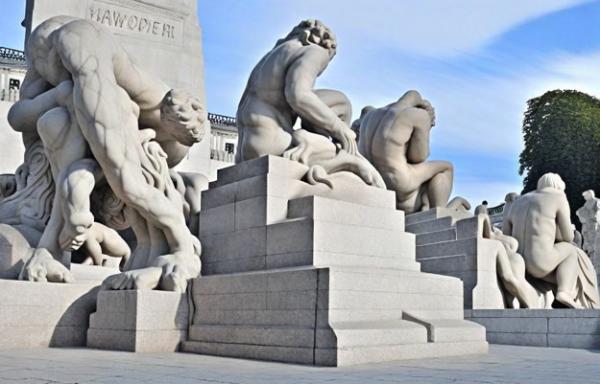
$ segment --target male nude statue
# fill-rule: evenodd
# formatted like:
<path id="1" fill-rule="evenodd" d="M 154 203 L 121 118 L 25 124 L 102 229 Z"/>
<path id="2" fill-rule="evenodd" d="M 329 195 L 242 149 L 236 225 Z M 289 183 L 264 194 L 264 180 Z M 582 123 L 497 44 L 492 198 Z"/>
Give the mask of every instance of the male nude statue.
<path id="1" fill-rule="evenodd" d="M 367 184 L 384 187 L 382 179 L 373 167 L 357 153 L 355 135 L 350 126 L 352 112 L 350 103 L 346 96 L 339 91 L 322 89 L 314 90 L 315 80 L 321 75 L 335 55 L 337 46 L 336 37 L 330 29 L 318 20 L 304 20 L 284 38 L 279 40 L 273 49 L 264 56 L 252 71 L 237 110 L 238 144 L 236 163 L 268 155 L 282 156 L 309 166 L 318 165 L 327 172 L 350 171 L 362 178 Z M 300 118 L 302 129 L 294 126 Z"/>
<path id="2" fill-rule="evenodd" d="M 359 123 L 360 129 L 358 148 L 361 154 L 374 165 L 381 174 L 388 188 L 396 192 L 397 208 L 408 213 L 423 211 L 436 207 L 457 207 L 470 208 L 468 202 L 459 198 L 448 203 L 453 184 L 453 165 L 445 161 L 426 161 L 430 154 L 429 145 L 430 130 L 435 125 L 435 115 L 433 106 L 416 91 L 408 91 L 397 101 L 381 108 L 364 107 Z"/>
<path id="3" fill-rule="evenodd" d="M 139 127 L 154 129 L 156 140 L 166 153 L 169 166 L 174 166 L 186 156 L 190 146 L 201 139 L 206 115 L 198 102 L 168 88 L 164 83 L 146 74 L 133 64 L 127 54 L 107 29 L 88 21 L 60 16 L 43 22 L 30 36 L 27 52 L 30 68 L 23 86 L 25 99 L 12 112 L 11 124 L 31 126 L 32 121 L 37 121 L 37 129 L 48 153 L 57 185 L 62 185 L 68 165 L 88 156 L 88 152 L 99 165 L 106 181 L 117 196 L 146 220 L 164 233 L 169 246 L 166 254 L 152 260 L 152 270 L 146 273 L 160 277 L 159 287 L 166 290 L 184 290 L 188 280 L 200 273 L 200 244 L 186 227 L 184 215 L 176 209 L 162 192 L 149 186 L 142 171 L 143 166 L 152 167 L 142 149 L 139 136 Z M 52 213 L 51 220 L 55 232 L 50 235 L 44 234 L 38 248 L 47 248 L 55 259 L 60 260 L 57 230 L 60 226 L 61 215 Z M 143 278 L 145 270 L 127 272 L 119 276 L 116 287 L 136 288 L 136 281 Z M 44 269 L 54 268 L 48 260 L 38 261 L 34 258 L 28 264 L 28 268 L 36 271 L 36 279 L 43 279 Z M 47 95 L 56 91 L 61 90 L 60 95 Z M 45 143 L 61 145 L 55 149 Z"/>
<path id="4" fill-rule="evenodd" d="M 598 308 L 600 304 L 595 270 L 586 254 L 572 243 L 574 235 L 570 219 L 570 209 L 565 192 L 565 184 L 558 174 L 547 173 L 538 180 L 537 189 L 520 197 L 513 202 L 503 224 L 503 233 L 517 239 L 519 246 L 518 252 L 524 257 L 527 271 L 533 277 L 556 284 L 555 299 L 570 308 Z"/>

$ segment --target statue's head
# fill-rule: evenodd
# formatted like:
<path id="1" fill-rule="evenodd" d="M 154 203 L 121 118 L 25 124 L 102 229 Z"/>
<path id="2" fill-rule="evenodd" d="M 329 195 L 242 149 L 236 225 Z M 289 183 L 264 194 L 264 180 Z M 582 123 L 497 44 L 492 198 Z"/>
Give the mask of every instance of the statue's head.
<path id="1" fill-rule="evenodd" d="M 189 146 L 201 141 L 206 132 L 207 114 L 206 110 L 203 108 L 199 99 L 182 90 L 173 89 L 166 94 L 162 101 L 161 108 L 161 120 L 172 136 L 180 143 L 184 145 Z"/>
<path id="2" fill-rule="evenodd" d="M 515 192 L 511 192 L 507 194 L 506 194 L 504 199 L 505 203 L 511 203 L 515 201 L 519 196 L 519 194 Z"/>
<path id="3" fill-rule="evenodd" d="M 319 20 L 308 19 L 303 21 L 302 21 L 295 27 L 292 30 L 285 38 L 279 40 L 276 44 L 276 46 L 290 40 L 297 39 L 305 45 L 314 44 L 318 45 L 324 48 L 328 51 L 331 58 L 335 57 L 337 45 L 336 37 L 332 30 Z"/>
<path id="4" fill-rule="evenodd" d="M 365 116 L 370 112 L 375 109 L 373 106 L 365 106 L 361 111 L 360 117 L 354 121 L 351 125 L 351 129 L 353 130 L 356 135 L 356 139 L 358 142 L 359 138 L 360 132 L 360 127 Z"/>
<path id="5" fill-rule="evenodd" d="M 564 192 L 566 188 L 566 186 L 559 174 L 549 172 L 545 174 L 538 180 L 537 187 L 537 191 L 548 188 L 558 190 Z"/>
<path id="6" fill-rule="evenodd" d="M 587 201 L 591 201 L 592 200 L 595 198 L 595 194 L 594 190 L 590 189 L 585 191 L 582 194 L 583 198 Z"/>
<path id="7" fill-rule="evenodd" d="M 76 19 L 68 16 L 56 16 L 45 21 L 36 28 L 28 38 L 25 54 L 29 65 L 48 82 L 55 86 L 63 81 L 71 79 L 71 75 L 64 66 L 52 41 L 52 34 L 57 30 L 66 24 Z"/>

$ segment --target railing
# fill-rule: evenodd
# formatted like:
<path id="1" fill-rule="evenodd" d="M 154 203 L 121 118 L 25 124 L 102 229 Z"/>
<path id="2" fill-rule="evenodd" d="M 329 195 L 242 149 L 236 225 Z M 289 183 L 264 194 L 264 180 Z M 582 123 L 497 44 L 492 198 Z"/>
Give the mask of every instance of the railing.
<path id="1" fill-rule="evenodd" d="M 23 51 L 13 49 L 4 47 L 0 47 L 0 61 L 10 62 L 20 64 L 26 64 L 26 59 Z"/>
<path id="2" fill-rule="evenodd" d="M 235 161 L 235 154 L 227 152 L 227 151 L 215 149 L 211 149 L 210 156 L 211 156 L 211 160 L 215 160 L 230 163 L 234 163 Z"/>
<path id="3" fill-rule="evenodd" d="M 492 216 L 493 215 L 498 215 L 503 213 L 504 209 L 505 203 L 502 203 L 502 204 L 492 207 L 491 207 L 487 209 L 488 213 L 488 215 Z"/>
<path id="4" fill-rule="evenodd" d="M 14 88 L 10 89 L 1 89 L 0 92 L 0 101 L 2 101 L 15 102 L 19 100 L 19 90 Z"/>
<path id="5" fill-rule="evenodd" d="M 228 116 L 220 115 L 218 114 L 208 113 L 208 118 L 212 126 L 213 125 L 219 125 L 219 126 L 235 128 L 236 126 L 236 118 Z"/>

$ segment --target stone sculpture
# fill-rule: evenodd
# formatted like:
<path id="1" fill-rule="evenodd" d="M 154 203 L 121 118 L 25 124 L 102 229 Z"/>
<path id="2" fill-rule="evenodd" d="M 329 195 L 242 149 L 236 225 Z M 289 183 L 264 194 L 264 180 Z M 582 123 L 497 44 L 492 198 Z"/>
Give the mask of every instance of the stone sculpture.
<path id="1" fill-rule="evenodd" d="M 571 225 L 569 205 L 565 193 L 565 184 L 558 174 L 547 173 L 538 180 L 537 189 L 522 196 L 513 201 L 503 223 L 503 234 L 514 237 L 518 242 L 518 251 L 524 258 L 527 272 L 532 276 L 554 285 L 556 290 L 555 295 L 556 300 L 570 308 L 600 308 L 600 299 L 598 293 L 596 272 L 585 252 L 573 243 L 574 235 Z"/>
<path id="2" fill-rule="evenodd" d="M 585 201 L 584 205 L 577 210 L 576 213 L 582 225 L 583 248 L 596 266 L 600 249 L 600 199 L 596 198 L 593 190 L 587 190 L 582 193 Z"/>
<path id="3" fill-rule="evenodd" d="M 354 124 L 360 126 L 358 148 L 361 154 L 374 165 L 383 177 L 388 189 L 395 191 L 397 196 L 397 208 L 409 213 L 424 211 L 437 207 L 445 207 L 470 210 L 469 202 L 461 198 L 456 198 L 449 202 L 453 184 L 453 165 L 445 161 L 427 161 L 430 153 L 429 146 L 430 129 L 435 125 L 435 112 L 431 104 L 416 91 L 408 91 L 399 100 L 381 108 L 367 107 L 363 109 L 360 120 Z"/>
<path id="4" fill-rule="evenodd" d="M 304 20 L 285 37 L 277 42 L 274 48 L 263 57 L 252 71 L 237 110 L 238 144 L 236 158 L 237 163 L 267 155 L 282 156 L 309 166 L 307 180 L 312 183 L 323 182 L 331 186 L 327 175 L 338 172 L 349 171 L 360 177 L 367 184 L 385 188 L 384 182 L 373 166 L 358 153 L 354 133 L 350 127 L 352 111 L 350 102 L 344 94 L 338 91 L 325 89 L 313 90 L 316 79 L 326 68 L 335 55 L 337 46 L 336 37 L 330 29 L 318 20 Z M 301 128 L 295 128 L 299 118 Z"/>
<path id="5" fill-rule="evenodd" d="M 0 174 L 0 200 L 4 198 L 8 197 L 16 192 L 17 186 L 16 178 L 14 174 Z"/>
<path id="6" fill-rule="evenodd" d="M 45 21 L 30 36 L 26 53 L 30 67 L 21 90 L 21 100 L 13 106 L 9 114 L 10 125 L 22 134 L 28 152 L 36 151 L 41 169 L 32 175 L 33 154 L 26 154 L 26 161 L 21 172 L 26 174 L 26 181 L 11 197 L 0 202 L 0 221 L 42 232 L 37 238 L 29 235 L 30 244 L 37 249 L 22 271 L 21 278 L 33 280 L 67 281 L 73 279 L 68 274 L 69 255 L 63 251 L 81 247 L 86 239 L 88 248 L 111 248 L 108 252 L 125 256 L 127 252 L 110 228 L 96 222 L 100 217 L 108 226 L 110 221 L 133 227 L 137 240 L 137 245 L 125 266 L 125 272 L 105 280 L 104 287 L 110 289 L 157 288 L 184 292 L 188 280 L 200 274 L 200 244 L 186 225 L 184 187 L 176 188 L 172 168 L 185 158 L 191 145 L 202 140 L 207 115 L 198 100 L 184 92 L 171 89 L 161 81 L 147 74 L 134 64 L 108 29 L 92 22 L 61 15 Z M 38 221 L 24 220 L 23 204 L 44 204 L 34 211 Z M 91 201 L 89 196 L 101 197 L 107 201 Z M 31 201 L 37 194 L 45 197 L 38 202 Z M 10 223 L 10 215 L 18 219 Z M 99 212 L 94 212 L 93 207 L 100 207 Z M 10 204 L 11 198 L 18 203 Z"/>
<path id="7" fill-rule="evenodd" d="M 489 216 L 486 211 L 478 206 L 475 211 L 478 219 L 478 237 L 495 241 L 496 245 L 489 256 L 495 258 L 498 277 L 506 291 L 504 296 L 507 307 L 520 308 L 543 308 L 546 306 L 545 297 L 532 286 L 526 278 L 526 270 L 524 258 L 518 253 L 518 241 L 513 237 L 503 234 L 502 231 L 492 225 Z M 518 307 L 514 303 L 515 298 L 518 303 Z"/>

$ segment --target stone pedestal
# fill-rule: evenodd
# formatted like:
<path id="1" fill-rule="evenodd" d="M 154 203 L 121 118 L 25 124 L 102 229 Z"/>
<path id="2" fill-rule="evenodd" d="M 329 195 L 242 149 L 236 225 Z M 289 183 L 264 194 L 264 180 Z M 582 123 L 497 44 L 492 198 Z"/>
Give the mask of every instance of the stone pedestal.
<path id="1" fill-rule="evenodd" d="M 58 284 L 54 283 L 38 283 L 10 280 L 0 280 L 0 349 L 13 349 L 55 347 L 74 347 L 85 346 L 89 315 L 94 309 L 96 304 L 97 284 L 89 283 Z"/>
<path id="2" fill-rule="evenodd" d="M 486 327 L 488 342 L 495 344 L 586 349 L 600 349 L 600 310 L 562 309 L 542 309 L 538 310 L 518 309 L 504 309 L 502 310 L 465 310 L 465 317 Z"/>
<path id="3" fill-rule="evenodd" d="M 171 292 L 148 290 L 137 290 L 135 291 L 102 291 L 98 294 L 97 309 L 90 317 L 89 329 L 87 333 L 87 346 L 92 348 L 138 352 L 173 352 L 179 349 L 180 342 L 186 338 L 189 312 L 187 300 L 185 294 Z"/>
<path id="4" fill-rule="evenodd" d="M 500 309 L 505 308 L 502 290 L 497 276 L 494 240 L 486 239 L 478 236 L 478 219 L 462 212 L 443 208 L 436 208 L 429 211 L 408 215 L 406 219 L 407 231 L 416 234 L 416 258 L 425 272 L 456 277 L 462 280 L 464 285 L 464 304 L 466 309 Z"/>
<path id="5" fill-rule="evenodd" d="M 77 282 L 68 284 L 54 283 L 43 283 L 0 279 L 0 349 L 14 349 L 52 347 L 80 347 L 86 345 L 86 335 L 90 315 L 95 309 L 99 286 L 104 278 L 119 271 L 103 267 L 72 264 L 70 269 Z"/>
<path id="6" fill-rule="evenodd" d="M 335 366 L 411 358 L 480 353 L 487 351 L 484 328 L 463 319 L 462 283 L 456 278 L 422 273 L 415 259 L 415 236 L 405 232 L 403 212 L 396 210 L 394 192 L 373 188 L 352 179 L 331 189 L 324 185 L 312 186 L 300 181 L 308 169 L 297 163 L 276 157 L 264 157 L 218 171 L 220 176 L 203 195 L 200 219 L 200 236 L 203 242 L 203 276 L 193 281 L 191 293 L 195 308 L 188 341 L 183 344 L 184 351 L 208 354 L 319 365 Z"/>

